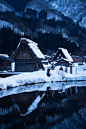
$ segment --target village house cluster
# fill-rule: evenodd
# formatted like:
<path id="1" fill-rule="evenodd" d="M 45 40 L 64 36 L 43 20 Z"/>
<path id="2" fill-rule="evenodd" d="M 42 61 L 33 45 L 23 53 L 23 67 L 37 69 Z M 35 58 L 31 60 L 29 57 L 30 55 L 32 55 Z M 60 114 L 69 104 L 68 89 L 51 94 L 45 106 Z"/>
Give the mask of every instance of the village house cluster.
<path id="1" fill-rule="evenodd" d="M 0 71 L 4 71 L 4 70 L 8 71 L 12 71 L 12 67 L 11 66 L 12 62 L 15 62 L 15 72 L 29 72 L 36 71 L 40 69 L 43 69 L 44 71 L 44 64 L 52 63 L 53 64 L 57 66 L 57 65 L 69 67 L 70 65 L 71 67 L 74 62 L 76 63 L 77 62 L 82 62 L 82 58 L 78 56 L 74 56 L 74 55 L 72 56 L 69 54 L 67 49 L 62 48 L 58 48 L 57 52 L 56 53 L 55 52 L 53 56 L 49 56 L 48 54 L 48 56 L 43 54 L 38 47 L 38 44 L 33 41 L 29 39 L 23 38 L 21 38 L 19 43 L 16 49 L 10 57 L 8 55 L 4 54 L 0 54 Z"/>

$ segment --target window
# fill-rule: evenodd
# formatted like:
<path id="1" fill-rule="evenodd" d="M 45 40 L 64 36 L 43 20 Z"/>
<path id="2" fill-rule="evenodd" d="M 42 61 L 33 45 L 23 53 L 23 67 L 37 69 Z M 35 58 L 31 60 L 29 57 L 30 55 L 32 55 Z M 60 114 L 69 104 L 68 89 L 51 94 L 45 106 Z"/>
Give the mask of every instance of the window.
<path id="1" fill-rule="evenodd" d="M 23 55 L 23 58 L 26 58 L 26 51 L 24 49 L 23 53 L 22 57 Z"/>
<path id="2" fill-rule="evenodd" d="M 61 54 L 58 55 L 61 56 Z"/>

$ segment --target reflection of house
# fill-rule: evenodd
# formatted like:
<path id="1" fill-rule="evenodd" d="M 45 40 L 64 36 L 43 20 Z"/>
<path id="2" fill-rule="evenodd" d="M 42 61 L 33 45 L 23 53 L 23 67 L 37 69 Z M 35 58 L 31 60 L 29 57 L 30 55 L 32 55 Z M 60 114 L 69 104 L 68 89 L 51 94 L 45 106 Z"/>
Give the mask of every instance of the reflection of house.
<path id="1" fill-rule="evenodd" d="M 73 59 L 72 58 L 68 52 L 68 50 L 63 48 L 58 48 L 58 49 L 54 57 L 53 58 L 53 62 L 54 60 L 58 62 L 56 63 L 59 65 L 68 65 L 72 63 L 73 63 Z"/>
<path id="2" fill-rule="evenodd" d="M 20 42 L 17 47 L 15 51 L 12 55 L 11 57 L 15 62 L 15 71 L 20 72 L 26 72 L 30 71 L 29 72 L 38 70 L 38 69 L 42 68 L 42 62 L 41 64 L 42 59 L 46 58 L 45 57 L 38 47 L 38 44 L 34 42 L 31 40 L 25 38 L 21 38 Z"/>
<path id="3" fill-rule="evenodd" d="M 18 106 L 20 110 L 21 114 L 25 114 L 27 112 L 27 108 L 30 106 L 34 99 L 35 99 L 36 95 L 31 93 L 31 94 L 24 93 L 22 94 L 13 95 L 15 96 L 14 99 L 15 102 Z"/>
<path id="4" fill-rule="evenodd" d="M 30 93 L 25 93 L 13 95 L 12 99 L 14 100 L 14 101 L 18 106 L 19 111 L 21 116 L 25 116 L 29 114 L 34 110 L 37 108 L 38 104 L 44 96 L 43 92 L 38 92 L 40 93 L 36 92 L 32 92 Z"/>
<path id="5" fill-rule="evenodd" d="M 8 55 L 4 54 L 0 54 L 0 71 L 8 70 L 6 71 L 11 70 L 11 61 Z"/>

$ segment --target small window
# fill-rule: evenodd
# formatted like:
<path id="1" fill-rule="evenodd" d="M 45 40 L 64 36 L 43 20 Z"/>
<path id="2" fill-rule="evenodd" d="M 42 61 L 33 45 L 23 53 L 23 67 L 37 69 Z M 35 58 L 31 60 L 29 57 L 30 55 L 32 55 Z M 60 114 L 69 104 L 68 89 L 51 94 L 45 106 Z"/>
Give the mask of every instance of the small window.
<path id="1" fill-rule="evenodd" d="M 23 58 L 26 58 L 26 51 L 24 49 L 23 54 Z"/>
<path id="2" fill-rule="evenodd" d="M 61 54 L 58 55 L 61 56 Z"/>

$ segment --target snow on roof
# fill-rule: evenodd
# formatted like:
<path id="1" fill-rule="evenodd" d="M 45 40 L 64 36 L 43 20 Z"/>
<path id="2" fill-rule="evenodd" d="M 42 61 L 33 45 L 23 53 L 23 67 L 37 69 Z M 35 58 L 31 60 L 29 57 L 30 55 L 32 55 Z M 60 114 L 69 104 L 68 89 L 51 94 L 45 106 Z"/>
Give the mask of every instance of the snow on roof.
<path id="1" fill-rule="evenodd" d="M 60 51 L 61 49 L 68 61 L 73 62 L 73 60 L 69 53 L 68 54 L 68 50 L 63 48 L 59 48 Z"/>
<path id="2" fill-rule="evenodd" d="M 48 62 L 48 60 L 42 60 L 42 62 Z"/>
<path id="3" fill-rule="evenodd" d="M 20 41 L 19 44 L 18 43 L 17 48 L 20 46 Z"/>
<path id="4" fill-rule="evenodd" d="M 38 44 L 33 41 L 29 39 L 23 38 L 20 39 L 22 40 L 26 40 L 28 42 L 28 46 L 31 48 L 35 55 L 39 58 L 45 58 L 45 57 L 38 47 Z"/>
<path id="5" fill-rule="evenodd" d="M 10 57 L 6 54 L 0 54 L 0 56 L 2 56 L 8 58 Z"/>
<path id="6" fill-rule="evenodd" d="M 52 56 L 46 55 L 44 56 L 46 57 L 50 57 Z"/>

